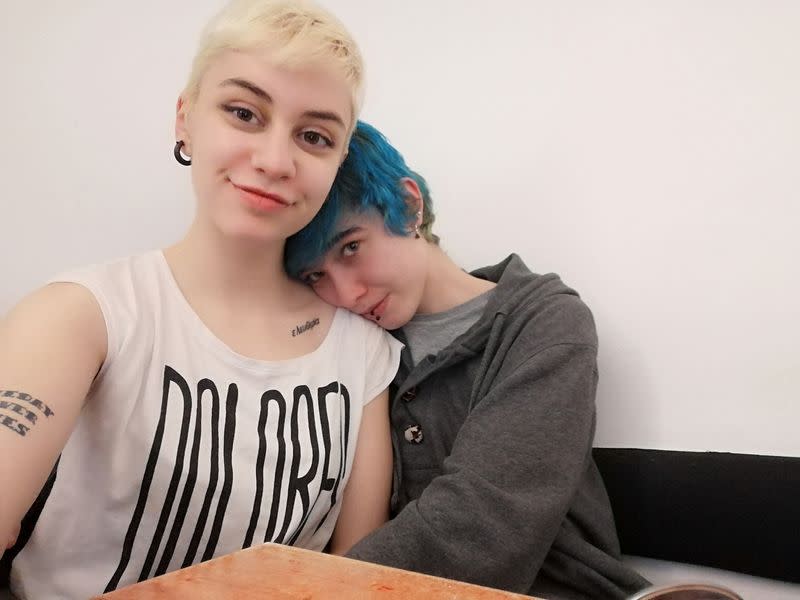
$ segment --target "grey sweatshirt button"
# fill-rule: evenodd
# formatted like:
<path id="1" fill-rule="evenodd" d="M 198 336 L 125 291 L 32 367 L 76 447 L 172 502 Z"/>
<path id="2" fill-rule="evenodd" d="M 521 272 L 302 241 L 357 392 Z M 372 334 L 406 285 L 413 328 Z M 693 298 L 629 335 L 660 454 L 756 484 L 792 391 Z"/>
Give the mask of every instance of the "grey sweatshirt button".
<path id="1" fill-rule="evenodd" d="M 420 425 L 415 425 L 407 427 L 404 433 L 404 436 L 407 442 L 411 443 L 420 444 L 423 440 L 423 433 L 422 429 Z"/>
<path id="2" fill-rule="evenodd" d="M 417 387 L 411 387 L 405 392 L 401 395 L 401 399 L 405 402 L 410 402 L 416 398 L 417 391 Z"/>

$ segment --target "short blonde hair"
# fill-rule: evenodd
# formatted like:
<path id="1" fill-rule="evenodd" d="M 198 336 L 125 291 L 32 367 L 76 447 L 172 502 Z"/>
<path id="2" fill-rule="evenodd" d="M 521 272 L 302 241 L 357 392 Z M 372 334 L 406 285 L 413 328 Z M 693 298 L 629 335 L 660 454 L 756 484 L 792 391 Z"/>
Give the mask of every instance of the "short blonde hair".
<path id="1" fill-rule="evenodd" d="M 358 46 L 343 24 L 332 14 L 309 0 L 233 0 L 209 22 L 201 35 L 199 46 L 193 62 L 188 82 L 183 92 L 184 102 L 190 105 L 197 99 L 202 78 L 212 61 L 226 50 L 268 50 L 275 65 L 288 68 L 298 68 L 306 66 L 321 66 L 336 69 L 351 87 L 351 106 L 354 118 L 349 131 L 354 129 L 363 100 L 364 66 Z"/>

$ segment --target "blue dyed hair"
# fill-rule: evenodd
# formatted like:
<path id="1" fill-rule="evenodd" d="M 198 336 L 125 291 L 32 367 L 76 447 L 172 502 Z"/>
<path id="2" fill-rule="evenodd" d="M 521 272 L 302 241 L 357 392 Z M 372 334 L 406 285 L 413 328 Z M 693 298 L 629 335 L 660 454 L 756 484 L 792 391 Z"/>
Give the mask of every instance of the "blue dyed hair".
<path id="1" fill-rule="evenodd" d="M 363 121 L 359 121 L 350 142 L 348 155 L 340 167 L 327 198 L 319 212 L 307 226 L 286 241 L 284 261 L 286 271 L 292 277 L 297 278 L 327 252 L 343 218 L 351 214 L 375 211 L 382 215 L 387 232 L 397 235 L 409 235 L 408 229 L 416 211 L 408 204 L 408 196 L 402 182 L 402 178 L 412 178 L 419 187 L 423 202 L 423 220 L 419 231 L 427 240 L 438 244 L 438 237 L 431 232 L 434 217 L 428 186 L 422 177 L 407 166 L 401 154 L 392 146 L 381 132 Z"/>

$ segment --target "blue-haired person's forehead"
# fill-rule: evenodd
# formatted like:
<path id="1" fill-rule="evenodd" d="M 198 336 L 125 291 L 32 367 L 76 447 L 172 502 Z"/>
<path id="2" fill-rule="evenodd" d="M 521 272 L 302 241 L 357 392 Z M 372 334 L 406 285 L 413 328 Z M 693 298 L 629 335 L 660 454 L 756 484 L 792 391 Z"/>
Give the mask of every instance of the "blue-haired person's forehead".
<path id="1" fill-rule="evenodd" d="M 408 168 L 402 156 L 377 129 L 359 120 L 349 145 L 348 154 L 337 174 L 327 198 L 318 214 L 305 228 L 287 240 L 284 258 L 286 271 L 291 277 L 299 278 L 303 272 L 320 260 L 329 249 L 335 244 L 339 226 L 346 215 L 376 211 L 382 215 L 388 232 L 405 235 L 410 215 L 402 180 L 409 176 L 424 185 L 424 180 Z"/>

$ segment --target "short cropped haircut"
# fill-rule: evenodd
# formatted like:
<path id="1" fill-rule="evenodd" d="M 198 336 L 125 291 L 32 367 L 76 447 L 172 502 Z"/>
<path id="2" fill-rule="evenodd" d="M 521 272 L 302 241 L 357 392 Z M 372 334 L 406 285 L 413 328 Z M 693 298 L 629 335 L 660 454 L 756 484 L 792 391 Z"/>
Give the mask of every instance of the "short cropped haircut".
<path id="1" fill-rule="evenodd" d="M 338 172 L 328 196 L 321 209 L 307 226 L 287 240 L 284 257 L 285 270 L 292 277 L 298 279 L 329 250 L 342 218 L 354 213 L 376 212 L 382 216 L 387 232 L 396 235 L 409 235 L 414 233 L 415 210 L 409 202 L 408 194 L 402 182 L 403 178 L 411 178 L 418 184 L 423 202 L 423 217 L 419 232 L 427 241 L 438 244 L 439 239 L 431 230 L 435 218 L 428 186 L 424 178 L 409 168 L 402 156 L 377 129 L 362 121 L 358 121 L 350 143 L 348 154 Z"/>
<path id="2" fill-rule="evenodd" d="M 356 43 L 344 26 L 335 16 L 308 0 L 232 0 L 209 22 L 203 31 L 183 95 L 185 101 L 189 106 L 196 101 L 203 76 L 211 63 L 221 54 L 227 51 L 241 51 L 260 50 L 267 51 L 276 66 L 289 68 L 322 67 L 337 71 L 351 88 L 351 104 L 353 119 L 350 130 L 354 127 L 363 100 L 364 68 L 361 53 Z"/>

